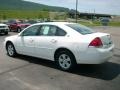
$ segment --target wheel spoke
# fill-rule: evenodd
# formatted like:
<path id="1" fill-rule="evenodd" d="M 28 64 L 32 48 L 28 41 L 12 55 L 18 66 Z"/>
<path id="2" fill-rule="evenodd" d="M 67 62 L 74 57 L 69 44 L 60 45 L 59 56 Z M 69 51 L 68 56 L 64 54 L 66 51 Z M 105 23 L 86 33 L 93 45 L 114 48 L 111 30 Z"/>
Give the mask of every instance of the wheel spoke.
<path id="1" fill-rule="evenodd" d="M 69 57 L 65 60 L 68 62 L 70 62 L 70 58 Z"/>
<path id="2" fill-rule="evenodd" d="M 64 67 L 67 67 L 67 64 L 65 62 Z"/>
<path id="3" fill-rule="evenodd" d="M 71 66 L 70 65 L 70 63 L 66 62 L 67 67 Z"/>
<path id="4" fill-rule="evenodd" d="M 65 60 L 61 58 L 60 59 L 59 57 L 59 61 L 62 62 Z"/>
<path id="5" fill-rule="evenodd" d="M 63 55 L 60 57 L 63 59 L 65 59 L 65 56 Z"/>

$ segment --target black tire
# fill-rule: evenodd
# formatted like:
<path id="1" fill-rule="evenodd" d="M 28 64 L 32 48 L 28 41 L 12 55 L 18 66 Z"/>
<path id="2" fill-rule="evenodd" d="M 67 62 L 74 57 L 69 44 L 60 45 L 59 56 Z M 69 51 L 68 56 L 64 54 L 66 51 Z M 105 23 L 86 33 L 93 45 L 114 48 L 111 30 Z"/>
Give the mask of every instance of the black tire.
<path id="1" fill-rule="evenodd" d="M 74 69 L 77 64 L 76 65 L 76 61 L 74 56 L 70 51 L 64 50 L 66 51 L 60 51 L 56 54 L 55 58 L 56 64 L 58 68 L 64 71 L 70 71 Z M 65 55 L 65 57 L 62 61 L 62 59 Z M 63 65 L 62 66 L 62 64 L 63 64 Z"/>
<path id="2" fill-rule="evenodd" d="M 20 33 L 22 29 L 21 28 L 17 28 L 17 32 Z"/>
<path id="3" fill-rule="evenodd" d="M 8 32 L 3 33 L 6 35 L 8 35 Z"/>
<path id="4" fill-rule="evenodd" d="M 9 43 L 8 42 L 6 46 L 7 54 L 11 57 L 15 57 L 17 55 L 14 45 L 10 42 Z"/>

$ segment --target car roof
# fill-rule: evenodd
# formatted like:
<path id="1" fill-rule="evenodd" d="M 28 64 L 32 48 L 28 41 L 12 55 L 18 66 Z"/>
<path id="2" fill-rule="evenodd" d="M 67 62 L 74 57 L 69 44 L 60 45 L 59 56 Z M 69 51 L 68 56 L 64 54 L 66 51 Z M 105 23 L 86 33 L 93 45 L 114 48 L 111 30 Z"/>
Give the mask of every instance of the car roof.
<path id="1" fill-rule="evenodd" d="M 76 23 L 66 22 L 45 22 L 41 23 L 37 23 L 33 25 L 39 25 L 46 24 L 55 25 L 59 25 L 57 26 L 61 25 L 70 24 L 74 24 Z"/>
<path id="2" fill-rule="evenodd" d="M 0 26 L 6 26 L 6 24 L 2 23 L 0 23 Z"/>

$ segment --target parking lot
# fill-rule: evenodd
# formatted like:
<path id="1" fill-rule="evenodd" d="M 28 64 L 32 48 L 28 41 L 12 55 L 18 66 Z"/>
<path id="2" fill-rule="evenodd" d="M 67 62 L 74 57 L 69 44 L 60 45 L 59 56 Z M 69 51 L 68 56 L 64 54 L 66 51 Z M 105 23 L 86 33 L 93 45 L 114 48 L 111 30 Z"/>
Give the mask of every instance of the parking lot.
<path id="1" fill-rule="evenodd" d="M 115 44 L 114 56 L 107 62 L 103 64 L 99 65 L 80 65 L 71 72 L 65 72 L 60 70 L 56 68 L 55 64 L 53 62 L 41 59 L 26 56 L 18 55 L 20 56 L 14 58 L 7 56 L 7 55 L 4 49 L 3 44 L 4 38 L 7 36 L 1 35 L 0 36 L 0 90 L 120 90 L 120 27 L 92 27 L 97 31 L 102 32 L 106 32 L 111 34 L 113 41 Z M 8 36 L 18 34 L 15 32 L 9 32 Z"/>

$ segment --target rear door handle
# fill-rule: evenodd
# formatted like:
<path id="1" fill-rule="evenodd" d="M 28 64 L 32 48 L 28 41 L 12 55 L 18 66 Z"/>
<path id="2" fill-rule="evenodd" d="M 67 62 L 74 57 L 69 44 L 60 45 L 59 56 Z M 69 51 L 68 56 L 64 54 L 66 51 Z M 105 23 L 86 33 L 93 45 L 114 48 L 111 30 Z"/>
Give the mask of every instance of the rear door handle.
<path id="1" fill-rule="evenodd" d="M 28 40 L 32 43 L 34 40 L 32 39 Z"/>
<path id="2" fill-rule="evenodd" d="M 52 43 L 56 43 L 58 41 L 54 39 L 51 40 Z"/>

